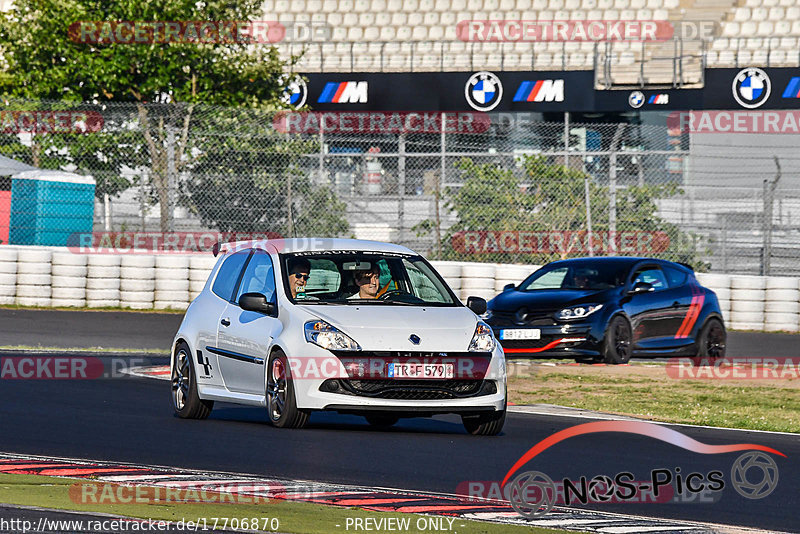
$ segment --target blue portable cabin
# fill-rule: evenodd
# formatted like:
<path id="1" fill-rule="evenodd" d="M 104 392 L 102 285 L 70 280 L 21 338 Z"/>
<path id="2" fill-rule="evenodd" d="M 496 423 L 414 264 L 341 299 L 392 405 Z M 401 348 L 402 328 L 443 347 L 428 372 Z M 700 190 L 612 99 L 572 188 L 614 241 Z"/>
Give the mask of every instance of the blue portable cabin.
<path id="1" fill-rule="evenodd" d="M 31 245 L 66 246 L 69 235 L 78 232 L 91 232 L 93 228 L 94 202 L 96 181 L 90 176 L 83 176 L 69 172 L 37 169 L 12 175 L 9 239 L 10 244 Z"/>

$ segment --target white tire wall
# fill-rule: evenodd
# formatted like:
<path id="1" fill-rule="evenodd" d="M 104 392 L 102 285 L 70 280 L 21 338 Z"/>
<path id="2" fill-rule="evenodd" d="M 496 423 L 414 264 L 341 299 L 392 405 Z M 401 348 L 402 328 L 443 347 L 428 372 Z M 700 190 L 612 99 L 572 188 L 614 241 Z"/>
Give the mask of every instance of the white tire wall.
<path id="1" fill-rule="evenodd" d="M 52 251 L 47 249 L 28 248 L 17 249 L 16 281 L 15 304 L 22 306 L 51 307 L 52 280 L 51 269 Z"/>
<path id="2" fill-rule="evenodd" d="M 88 257 L 87 268 L 86 295 L 86 306 L 91 308 L 112 307 L 118 307 L 120 303 L 120 287 L 121 261 L 124 256 L 116 255 L 95 254 Z"/>
<path id="3" fill-rule="evenodd" d="M 190 268 L 191 256 L 156 256 L 154 303 L 155 309 L 185 309 L 190 301 Z"/>

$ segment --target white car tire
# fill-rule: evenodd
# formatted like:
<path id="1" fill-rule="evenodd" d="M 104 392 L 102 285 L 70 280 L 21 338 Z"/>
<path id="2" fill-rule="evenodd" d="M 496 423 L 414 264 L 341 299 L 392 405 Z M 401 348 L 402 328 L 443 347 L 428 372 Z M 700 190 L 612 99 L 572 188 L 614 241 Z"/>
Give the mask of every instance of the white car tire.
<path id="1" fill-rule="evenodd" d="M 161 268 L 155 267 L 155 280 L 189 280 L 189 268 L 178 268 L 174 269 L 166 268 Z"/>
<path id="2" fill-rule="evenodd" d="M 143 280 L 154 280 L 155 276 L 155 268 L 151 267 L 126 267 L 124 266 L 120 268 L 120 277 L 124 279 Z"/>
<path id="3" fill-rule="evenodd" d="M 82 299 L 62 299 L 53 297 L 50 301 L 50 307 L 86 307 L 86 301 Z"/>
<path id="4" fill-rule="evenodd" d="M 748 313 L 763 313 L 765 309 L 765 305 L 764 301 L 755 301 L 733 300 L 731 303 L 731 311 L 737 313 L 741 312 Z"/>
<path id="5" fill-rule="evenodd" d="M 51 286 L 54 288 L 58 287 L 73 288 L 85 288 L 87 280 L 85 277 L 57 276 L 51 276 Z"/>
<path id="6" fill-rule="evenodd" d="M 17 289 L 17 285 L 0 285 L 0 297 L 10 297 L 12 298 L 16 296 Z"/>
<path id="7" fill-rule="evenodd" d="M 782 301 L 795 302 L 800 301 L 800 290 L 796 289 L 774 288 L 768 288 L 766 291 L 766 302 L 775 301 Z"/>
<path id="8" fill-rule="evenodd" d="M 188 279 L 161 279 L 157 278 L 154 282 L 156 291 L 189 291 L 190 287 L 190 283 Z"/>
<path id="9" fill-rule="evenodd" d="M 189 303 L 189 293 L 188 289 L 186 290 L 155 290 L 155 301 L 170 302 L 185 303 Z"/>
<path id="10" fill-rule="evenodd" d="M 800 313 L 800 302 L 796 301 L 767 301 L 765 304 L 765 311 L 767 314 L 772 313 L 783 313 L 796 314 Z"/>
<path id="11" fill-rule="evenodd" d="M 118 290 L 120 286 L 120 278 L 88 278 L 86 282 L 86 288 L 90 290 Z"/>
<path id="12" fill-rule="evenodd" d="M 461 277 L 465 280 L 475 278 L 479 278 L 494 279 L 495 275 L 495 269 L 494 265 L 488 264 L 464 264 L 462 267 Z"/>
<path id="13" fill-rule="evenodd" d="M 93 254 L 88 256 L 88 261 L 87 263 L 89 267 L 118 267 L 120 266 L 122 255 L 104 254 Z"/>
<path id="14" fill-rule="evenodd" d="M 163 254 L 155 256 L 155 266 L 159 269 L 188 269 L 190 261 L 188 255 L 179 255 Z"/>
<path id="15" fill-rule="evenodd" d="M 754 290 L 762 290 L 766 288 L 766 278 L 761 276 L 754 276 L 740 275 L 731 277 L 731 288 L 735 290 L 747 289 Z"/>
<path id="16" fill-rule="evenodd" d="M 17 250 L 17 261 L 21 263 L 50 264 L 52 257 L 52 251 L 46 249 L 36 248 L 21 248 Z"/>
<path id="17" fill-rule="evenodd" d="M 156 300 L 153 304 L 153 309 L 166 310 L 186 310 L 188 307 L 188 302 L 161 301 Z"/>
<path id="18" fill-rule="evenodd" d="M 51 307 L 51 299 L 48 297 L 23 297 L 17 296 L 14 303 L 20 306 L 35 307 Z"/>
<path id="19" fill-rule="evenodd" d="M 87 298 L 86 302 L 86 306 L 90 308 L 115 308 L 119 307 L 119 299 L 99 299 L 91 300 Z"/>
<path id="20" fill-rule="evenodd" d="M 122 268 L 153 268 L 155 265 L 155 258 L 153 255 L 137 254 L 130 254 L 122 257 L 120 264 Z"/>
<path id="21" fill-rule="evenodd" d="M 89 265 L 87 273 L 88 278 L 120 278 L 120 266 L 97 266 Z"/>
<path id="22" fill-rule="evenodd" d="M 120 297 L 120 291 L 117 289 L 94 289 L 86 288 L 86 295 L 87 303 L 91 301 L 107 301 L 114 300 L 118 301 Z"/>
<path id="23" fill-rule="evenodd" d="M 122 278 L 120 281 L 120 290 L 124 291 L 143 292 L 148 292 L 152 293 L 156 289 L 156 284 L 155 280 L 131 279 Z"/>
<path id="24" fill-rule="evenodd" d="M 52 264 L 52 275 L 57 276 L 82 277 L 86 277 L 88 270 L 87 266 L 83 265 L 74 265 Z"/>
<path id="25" fill-rule="evenodd" d="M 18 260 L 18 249 L 8 246 L 0 246 L 0 263 L 16 263 Z"/>
<path id="26" fill-rule="evenodd" d="M 52 289 L 50 285 L 17 285 L 16 296 L 26 298 L 50 298 Z"/>
<path id="27" fill-rule="evenodd" d="M 82 288 L 64 287 L 53 287 L 51 293 L 51 297 L 54 299 L 74 299 L 85 300 L 86 290 Z"/>
<path id="28" fill-rule="evenodd" d="M 29 262 L 17 262 L 17 273 L 38 274 L 51 274 L 51 264 L 48 262 L 35 263 Z"/>
<path id="29" fill-rule="evenodd" d="M 51 262 L 55 268 L 55 266 L 86 266 L 88 261 L 86 255 L 72 253 L 70 252 L 53 252 Z"/>
<path id="30" fill-rule="evenodd" d="M 128 302 L 147 302 L 152 303 L 154 299 L 154 293 L 151 291 L 129 291 L 120 291 L 120 300 Z"/>

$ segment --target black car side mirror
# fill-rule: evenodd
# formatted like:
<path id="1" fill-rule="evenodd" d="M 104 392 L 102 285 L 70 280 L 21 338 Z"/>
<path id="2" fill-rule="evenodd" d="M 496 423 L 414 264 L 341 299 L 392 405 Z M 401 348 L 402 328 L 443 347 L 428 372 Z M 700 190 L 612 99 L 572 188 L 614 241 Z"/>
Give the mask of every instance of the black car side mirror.
<path id="1" fill-rule="evenodd" d="M 503 288 L 503 291 L 507 291 L 508 290 L 513 289 L 517 286 L 513 283 L 508 283 L 510 284 L 506 284 Z"/>
<path id="2" fill-rule="evenodd" d="M 263 313 L 269 315 L 273 315 L 275 311 L 275 304 L 267 301 L 266 296 L 260 293 L 251 292 L 242 294 L 239 300 L 239 305 L 243 310 Z"/>
<path id="3" fill-rule="evenodd" d="M 486 300 L 480 297 L 470 296 L 467 300 L 466 306 L 477 315 L 483 315 L 487 310 L 487 304 Z"/>
<path id="4" fill-rule="evenodd" d="M 636 294 L 640 293 L 653 292 L 654 288 L 652 284 L 647 282 L 637 282 L 633 287 L 628 293 L 631 294 Z"/>

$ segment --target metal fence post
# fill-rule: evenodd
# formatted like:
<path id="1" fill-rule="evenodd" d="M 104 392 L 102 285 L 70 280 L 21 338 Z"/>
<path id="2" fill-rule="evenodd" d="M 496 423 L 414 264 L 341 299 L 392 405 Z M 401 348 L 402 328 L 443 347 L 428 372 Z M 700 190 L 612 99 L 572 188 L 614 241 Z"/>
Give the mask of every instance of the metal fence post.
<path id="1" fill-rule="evenodd" d="M 404 241 L 404 199 L 406 180 L 406 165 L 405 134 L 402 133 L 398 135 L 398 199 L 398 242 L 402 244 Z"/>
<path id="2" fill-rule="evenodd" d="M 620 140 L 625 128 L 625 124 L 618 124 L 611 142 L 609 160 L 609 234 L 608 239 L 610 252 L 613 254 L 617 252 L 616 241 L 617 219 L 616 191 L 617 185 L 617 153 Z"/>
<path id="3" fill-rule="evenodd" d="M 586 206 L 587 232 L 588 230 L 588 256 L 594 256 L 593 245 L 591 210 L 590 192 L 589 179 L 587 174 L 584 179 L 585 198 Z"/>
<path id="4" fill-rule="evenodd" d="M 441 184 L 445 181 L 446 171 L 446 118 L 446 114 L 442 112 L 441 119 L 442 122 L 441 127 L 440 145 L 441 153 L 441 167 L 440 176 L 435 179 L 434 202 L 435 241 L 436 256 L 437 260 L 441 259 L 441 221 L 440 206 Z"/>
<path id="5" fill-rule="evenodd" d="M 175 152 L 175 134 L 174 127 L 167 127 L 167 182 L 168 194 L 167 196 L 169 205 L 168 210 L 167 231 L 174 232 L 174 218 L 176 175 Z"/>

